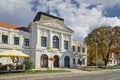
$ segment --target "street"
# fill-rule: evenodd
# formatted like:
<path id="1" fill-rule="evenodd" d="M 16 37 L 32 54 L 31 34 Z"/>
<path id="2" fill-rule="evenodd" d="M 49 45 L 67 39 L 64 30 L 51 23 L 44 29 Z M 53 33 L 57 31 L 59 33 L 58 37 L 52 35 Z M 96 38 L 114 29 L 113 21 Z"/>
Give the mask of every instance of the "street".
<path id="1" fill-rule="evenodd" d="M 0 79 L 1 80 L 120 80 L 120 70 L 115 70 L 117 71 L 104 71 L 100 72 L 102 71 L 96 72 L 91 72 L 82 74 L 80 73 L 81 74 L 77 73 L 63 74 L 59 74 L 45 75 L 40 75 L 32 76 L 28 76 L 24 77 L 26 76 L 20 77 L 8 78 L 4 78 Z"/>
<path id="2" fill-rule="evenodd" d="M 48 78 L 44 79 L 41 80 L 120 80 L 120 71 L 116 71 L 112 72 L 108 72 L 100 73 L 94 74 L 96 73 L 86 74 L 84 75 L 78 74 L 69 75 L 65 76 L 67 75 L 61 76 L 51 77 L 47 79 Z M 39 79 L 38 78 L 38 80 L 39 80 Z"/>

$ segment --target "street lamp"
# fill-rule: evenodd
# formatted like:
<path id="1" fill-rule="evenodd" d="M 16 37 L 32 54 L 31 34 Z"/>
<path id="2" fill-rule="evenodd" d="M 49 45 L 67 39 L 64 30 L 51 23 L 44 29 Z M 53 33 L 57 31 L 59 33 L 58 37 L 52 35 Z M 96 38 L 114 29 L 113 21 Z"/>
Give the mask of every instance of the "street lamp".
<path id="1" fill-rule="evenodd" d="M 49 59 L 51 62 L 51 71 L 52 69 L 52 63 L 55 59 L 52 54 L 52 51 L 53 53 L 55 49 L 51 47 L 49 47 L 48 50 L 51 51 L 51 57 Z"/>
<path id="2" fill-rule="evenodd" d="M 98 45 L 97 41 L 98 43 L 97 39 L 97 35 L 98 33 L 96 31 L 96 37 L 95 35 L 96 42 L 95 47 L 96 45 L 96 66 L 98 66 Z"/>
<path id="3" fill-rule="evenodd" d="M 96 44 L 96 66 L 98 66 L 98 50 L 97 41 Z"/>

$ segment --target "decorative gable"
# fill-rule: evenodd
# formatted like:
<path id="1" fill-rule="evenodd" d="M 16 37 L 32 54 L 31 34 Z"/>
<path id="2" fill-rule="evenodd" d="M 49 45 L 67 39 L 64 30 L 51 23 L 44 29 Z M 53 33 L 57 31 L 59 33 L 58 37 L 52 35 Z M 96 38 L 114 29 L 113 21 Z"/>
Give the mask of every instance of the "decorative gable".
<path id="1" fill-rule="evenodd" d="M 50 27 L 56 29 L 69 32 L 71 33 L 75 32 L 73 30 L 68 27 L 64 24 L 64 19 L 58 17 L 48 14 L 42 12 L 38 12 L 36 16 L 33 21 L 35 22 L 36 20 L 38 24 L 46 27 Z"/>
<path id="2" fill-rule="evenodd" d="M 61 30 L 66 31 L 73 33 L 74 31 L 66 26 L 67 25 L 63 24 L 65 23 L 58 20 L 50 20 L 52 21 L 47 21 L 41 22 L 39 23 L 43 26 L 51 27 L 52 28 Z"/>

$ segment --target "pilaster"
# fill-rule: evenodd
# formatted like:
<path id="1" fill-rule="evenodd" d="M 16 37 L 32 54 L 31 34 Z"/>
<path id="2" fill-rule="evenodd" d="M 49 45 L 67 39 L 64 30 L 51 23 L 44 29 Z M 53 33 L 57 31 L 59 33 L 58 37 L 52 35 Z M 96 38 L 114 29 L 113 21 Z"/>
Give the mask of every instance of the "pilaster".
<path id="1" fill-rule="evenodd" d="M 40 46 L 40 32 L 39 28 L 36 28 L 36 48 L 39 48 Z"/>
<path id="2" fill-rule="evenodd" d="M 52 38 L 52 31 L 49 31 L 48 45 L 50 45 L 47 47 L 53 47 L 53 45 L 52 41 L 53 43 Z"/>
<path id="3" fill-rule="evenodd" d="M 63 33 L 61 33 L 60 36 L 61 37 L 60 40 L 60 50 L 63 51 L 64 49 L 64 42 L 63 37 Z"/>
<path id="4" fill-rule="evenodd" d="M 12 32 L 11 29 L 8 33 L 8 44 L 14 44 L 14 35 L 13 37 Z"/>
<path id="5" fill-rule="evenodd" d="M 22 33 L 20 35 L 19 43 L 21 47 L 24 45 L 24 39 Z"/>
<path id="6" fill-rule="evenodd" d="M 69 51 L 73 50 L 72 49 L 72 42 L 73 38 L 72 35 L 70 35 L 69 40 Z"/>

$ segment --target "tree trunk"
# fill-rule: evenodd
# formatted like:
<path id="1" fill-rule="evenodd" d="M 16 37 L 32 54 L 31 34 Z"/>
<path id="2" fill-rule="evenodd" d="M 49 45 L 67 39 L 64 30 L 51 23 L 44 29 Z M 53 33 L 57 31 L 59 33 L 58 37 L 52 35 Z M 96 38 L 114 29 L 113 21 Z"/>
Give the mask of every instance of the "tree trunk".
<path id="1" fill-rule="evenodd" d="M 108 61 L 106 59 L 104 62 L 105 67 L 106 66 L 107 66 Z"/>

